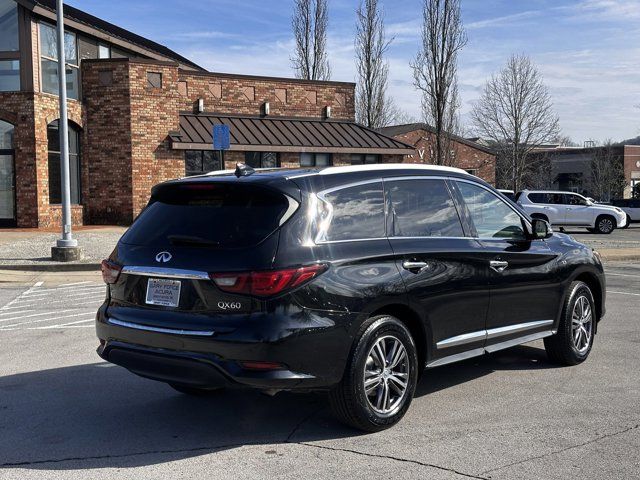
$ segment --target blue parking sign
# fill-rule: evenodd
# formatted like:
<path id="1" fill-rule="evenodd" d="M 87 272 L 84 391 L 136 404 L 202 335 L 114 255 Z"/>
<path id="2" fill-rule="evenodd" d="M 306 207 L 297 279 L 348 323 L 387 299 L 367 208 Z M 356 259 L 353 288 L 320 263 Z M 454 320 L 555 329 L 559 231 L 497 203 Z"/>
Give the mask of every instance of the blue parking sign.
<path id="1" fill-rule="evenodd" d="M 213 146 L 214 150 L 228 150 L 230 147 L 230 133 L 228 125 L 221 124 L 213 125 Z"/>

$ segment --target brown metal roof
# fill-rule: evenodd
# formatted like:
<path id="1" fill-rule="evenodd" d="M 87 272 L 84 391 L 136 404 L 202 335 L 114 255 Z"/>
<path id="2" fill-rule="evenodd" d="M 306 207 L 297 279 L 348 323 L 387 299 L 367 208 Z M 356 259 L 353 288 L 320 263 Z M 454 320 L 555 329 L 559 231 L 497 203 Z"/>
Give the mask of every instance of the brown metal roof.
<path id="1" fill-rule="evenodd" d="M 231 150 L 248 151 L 343 153 L 411 154 L 415 150 L 411 146 L 353 122 L 341 120 L 328 120 L 282 117 L 237 116 L 233 115 L 181 113 L 180 118 L 180 131 L 169 133 L 173 149 L 192 150 L 212 150 L 212 132 L 214 124 L 225 124 L 229 126 Z"/>

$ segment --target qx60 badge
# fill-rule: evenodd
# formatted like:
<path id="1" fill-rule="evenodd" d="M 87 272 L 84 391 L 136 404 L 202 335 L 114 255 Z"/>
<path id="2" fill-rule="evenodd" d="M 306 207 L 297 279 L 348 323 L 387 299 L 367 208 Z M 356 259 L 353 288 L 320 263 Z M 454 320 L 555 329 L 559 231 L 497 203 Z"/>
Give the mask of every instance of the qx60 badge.
<path id="1" fill-rule="evenodd" d="M 160 263 L 165 263 L 170 261 L 172 257 L 170 253 L 166 251 L 161 251 L 163 252 L 159 252 L 155 257 L 155 260 Z"/>

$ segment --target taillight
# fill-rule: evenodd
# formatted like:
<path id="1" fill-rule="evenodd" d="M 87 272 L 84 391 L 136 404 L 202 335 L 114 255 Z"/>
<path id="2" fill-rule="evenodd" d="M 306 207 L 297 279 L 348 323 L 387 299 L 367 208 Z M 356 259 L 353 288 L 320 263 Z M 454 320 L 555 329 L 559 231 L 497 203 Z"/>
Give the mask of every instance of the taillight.
<path id="1" fill-rule="evenodd" d="M 236 273 L 210 273 L 209 276 L 220 289 L 228 293 L 243 294 L 263 297 L 276 295 L 299 286 L 311 280 L 326 270 L 327 266 L 323 264 L 316 264 L 295 268 L 267 271 L 260 271 Z"/>
<path id="2" fill-rule="evenodd" d="M 101 262 L 101 268 L 103 280 L 106 284 L 115 284 L 123 267 L 107 259 L 106 259 Z"/>

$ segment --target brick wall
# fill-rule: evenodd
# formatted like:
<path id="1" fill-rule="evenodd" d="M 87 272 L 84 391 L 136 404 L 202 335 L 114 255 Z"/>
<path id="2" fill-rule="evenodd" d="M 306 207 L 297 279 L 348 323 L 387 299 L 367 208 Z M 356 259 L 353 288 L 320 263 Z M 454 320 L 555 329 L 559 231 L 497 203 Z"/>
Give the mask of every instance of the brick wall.
<path id="1" fill-rule="evenodd" d="M 455 167 L 461 168 L 467 170 L 474 169 L 478 171 L 476 175 L 491 184 L 495 184 L 495 155 L 486 152 L 463 143 L 453 141 L 453 149 L 455 150 L 456 160 Z M 403 134 L 396 135 L 394 138 L 414 146 L 417 150 L 413 156 L 405 156 L 403 161 L 406 163 L 432 163 L 432 157 L 431 152 L 435 151 L 435 135 L 428 131 L 420 129 Z"/>
<path id="2" fill-rule="evenodd" d="M 340 82 L 312 82 L 300 80 L 210 73 L 196 73 L 179 70 L 180 110 L 192 111 L 195 103 L 201 97 L 204 101 L 205 111 L 221 113 L 260 115 L 265 101 L 270 103 L 270 115 L 277 116 L 313 117 L 322 118 L 325 114 L 325 106 L 331 106 L 331 118 L 354 120 L 355 116 L 354 98 L 355 84 Z"/>
<path id="3" fill-rule="evenodd" d="M 82 89 L 87 121 L 85 130 L 83 150 L 83 202 L 85 206 L 85 219 L 87 223 L 96 224 L 114 223 L 125 224 L 131 222 L 133 217 L 131 153 L 132 149 L 129 80 L 129 66 L 126 61 L 112 62 L 97 62 L 83 61 L 82 66 Z"/>

